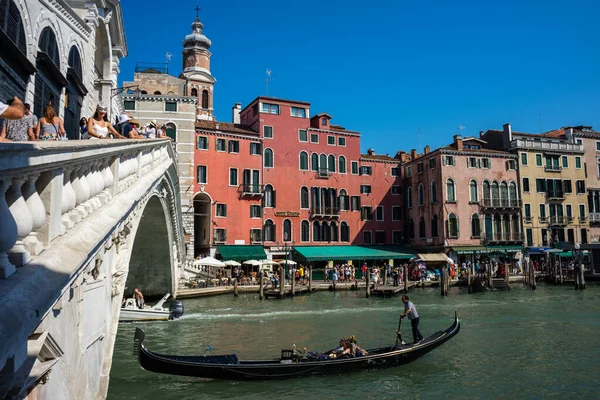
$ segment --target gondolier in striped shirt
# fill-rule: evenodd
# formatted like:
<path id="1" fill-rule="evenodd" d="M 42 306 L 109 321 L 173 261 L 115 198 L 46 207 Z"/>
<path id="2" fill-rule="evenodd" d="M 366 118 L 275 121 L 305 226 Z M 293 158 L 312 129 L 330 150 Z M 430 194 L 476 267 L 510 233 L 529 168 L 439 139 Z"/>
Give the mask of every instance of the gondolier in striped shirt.
<path id="1" fill-rule="evenodd" d="M 402 319 L 407 316 L 411 323 L 412 330 L 414 343 L 413 344 L 420 342 L 423 338 L 418 328 L 419 322 L 419 316 L 415 307 L 413 303 L 409 301 L 409 297 L 405 295 L 402 296 L 402 301 L 404 304 L 405 309 L 404 313 L 400 314 L 400 316 Z"/>

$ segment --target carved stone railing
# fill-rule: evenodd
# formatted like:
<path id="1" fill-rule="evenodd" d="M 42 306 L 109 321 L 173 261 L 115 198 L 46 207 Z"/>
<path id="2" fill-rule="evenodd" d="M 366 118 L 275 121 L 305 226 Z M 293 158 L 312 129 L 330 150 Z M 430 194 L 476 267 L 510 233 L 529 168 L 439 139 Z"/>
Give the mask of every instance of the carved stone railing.
<path id="1" fill-rule="evenodd" d="M 89 140 L 85 141 L 9 143 L 0 145 L 0 278 L 6 279 L 20 267 L 26 265 L 32 257 L 39 255 L 58 237 L 66 234 L 75 226 L 129 187 L 141 176 L 147 173 L 160 164 L 169 160 L 169 142 L 165 140 L 128 141 L 118 140 Z"/>

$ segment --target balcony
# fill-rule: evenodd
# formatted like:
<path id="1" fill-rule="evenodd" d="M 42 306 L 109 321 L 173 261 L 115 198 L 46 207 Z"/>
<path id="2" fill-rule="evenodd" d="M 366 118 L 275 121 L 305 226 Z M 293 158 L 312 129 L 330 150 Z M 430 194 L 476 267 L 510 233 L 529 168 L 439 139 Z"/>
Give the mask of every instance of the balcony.
<path id="1" fill-rule="evenodd" d="M 569 221 L 568 222 L 568 217 L 564 216 L 550 216 L 549 219 L 549 225 L 554 226 L 563 226 L 568 225 Z"/>
<path id="2" fill-rule="evenodd" d="M 600 213 L 594 212 L 590 213 L 589 214 L 589 221 L 593 223 L 599 223 L 600 221 Z"/>
<path id="3" fill-rule="evenodd" d="M 481 203 L 483 208 L 521 208 L 521 199 L 510 199 L 488 198 L 484 198 Z"/>
<path id="4" fill-rule="evenodd" d="M 262 185 L 245 183 L 238 186 L 238 193 L 239 193 L 241 197 L 250 196 L 261 196 L 263 191 L 264 185 Z"/>
<path id="5" fill-rule="evenodd" d="M 545 216 L 540 216 L 539 218 L 539 222 L 544 224 L 547 223 L 548 223 L 548 218 Z"/>
<path id="6" fill-rule="evenodd" d="M 495 233 L 489 234 L 491 233 L 485 234 L 485 238 L 481 240 L 483 244 L 491 244 L 499 242 L 524 242 L 524 234 L 521 232 L 502 232 L 500 233 Z"/>
<path id="7" fill-rule="evenodd" d="M 565 195 L 563 190 L 557 189 L 555 190 L 549 190 L 546 192 L 546 196 L 548 200 L 563 200 L 565 199 Z"/>
<path id="8" fill-rule="evenodd" d="M 545 172 L 560 172 L 562 169 L 563 168 L 559 165 L 545 165 L 544 168 Z"/>
<path id="9" fill-rule="evenodd" d="M 512 149 L 535 149 L 543 151 L 541 152 L 549 151 L 561 153 L 564 152 L 583 152 L 583 145 L 571 143 L 561 142 L 549 142 L 534 140 L 516 139 L 512 140 L 510 144 Z"/>
<path id="10" fill-rule="evenodd" d="M 315 207 L 311 208 L 310 213 L 310 217 L 313 218 L 321 217 L 324 218 L 335 218 L 339 217 L 340 213 L 340 208 L 338 207 L 326 206 L 322 207 Z"/>
<path id="11" fill-rule="evenodd" d="M 316 177 L 322 179 L 327 179 L 330 177 L 331 173 L 327 168 L 319 168 L 316 172 Z"/>

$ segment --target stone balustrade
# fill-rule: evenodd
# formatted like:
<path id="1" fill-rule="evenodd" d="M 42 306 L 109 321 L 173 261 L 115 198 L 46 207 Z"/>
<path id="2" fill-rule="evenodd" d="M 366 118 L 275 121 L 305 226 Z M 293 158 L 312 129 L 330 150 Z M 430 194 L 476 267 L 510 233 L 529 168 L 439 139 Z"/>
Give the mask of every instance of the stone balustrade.
<path id="1" fill-rule="evenodd" d="M 39 255 L 58 237 L 67 233 L 75 226 L 129 187 L 139 178 L 163 162 L 171 162 L 169 151 L 170 141 L 162 139 L 141 141 L 105 140 L 10 143 L 0 144 L 0 278 L 5 279 L 30 262 L 31 258 Z"/>

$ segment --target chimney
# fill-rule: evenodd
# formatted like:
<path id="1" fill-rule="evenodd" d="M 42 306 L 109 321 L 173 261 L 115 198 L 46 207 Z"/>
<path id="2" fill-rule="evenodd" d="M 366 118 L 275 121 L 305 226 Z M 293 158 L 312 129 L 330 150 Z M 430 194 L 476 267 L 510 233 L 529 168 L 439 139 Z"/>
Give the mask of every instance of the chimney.
<path id="1" fill-rule="evenodd" d="M 479 132 L 479 137 L 482 138 L 483 138 L 485 132 L 482 130 Z"/>
<path id="2" fill-rule="evenodd" d="M 507 123 L 503 125 L 503 135 L 502 140 L 503 146 L 505 150 L 510 148 L 510 144 L 512 140 L 512 131 L 510 123 Z"/>
<path id="3" fill-rule="evenodd" d="M 411 160 L 413 160 L 417 158 L 417 153 L 416 149 L 411 149 Z"/>
<path id="4" fill-rule="evenodd" d="M 455 145 L 457 150 L 462 151 L 463 149 L 463 143 L 462 136 L 460 135 L 455 135 L 453 136 Z"/>
<path id="5" fill-rule="evenodd" d="M 370 148 L 369 150 L 368 148 L 367 154 L 373 156 L 371 155 L 375 155 L 375 153 L 374 149 Z"/>
<path id="6" fill-rule="evenodd" d="M 424 154 L 426 155 L 430 153 L 430 146 L 428 145 L 426 146 L 425 146 L 424 150 Z"/>
<path id="7" fill-rule="evenodd" d="M 240 117 L 241 107 L 241 103 L 237 102 L 232 108 L 232 123 L 235 124 L 240 124 Z"/>

